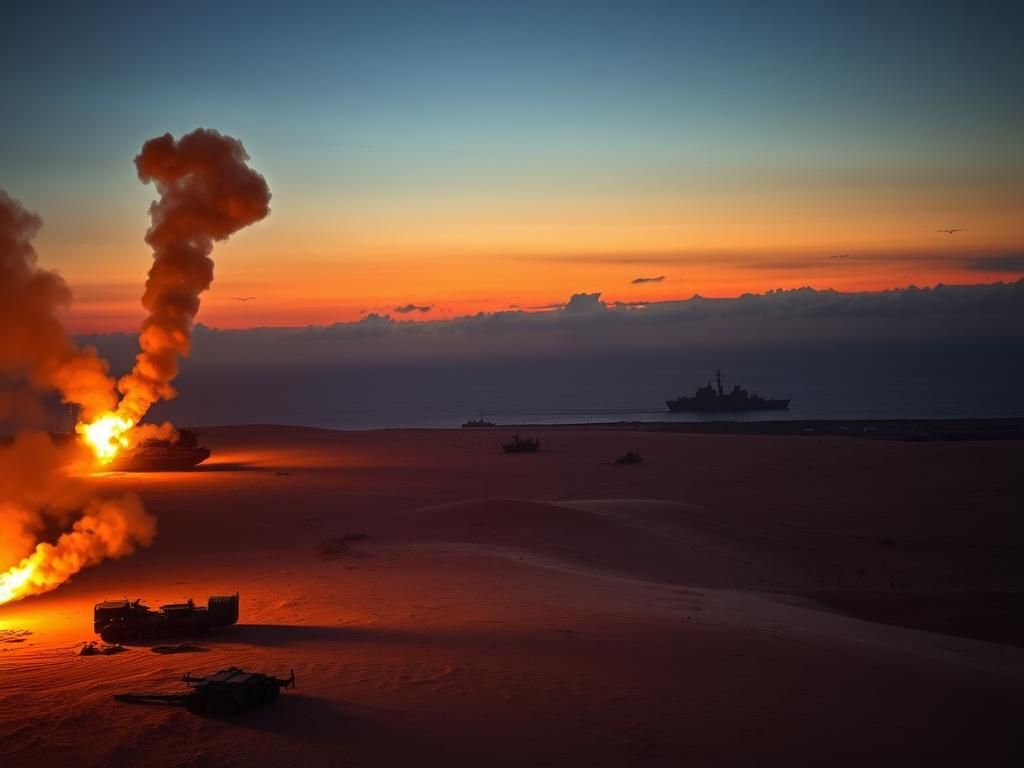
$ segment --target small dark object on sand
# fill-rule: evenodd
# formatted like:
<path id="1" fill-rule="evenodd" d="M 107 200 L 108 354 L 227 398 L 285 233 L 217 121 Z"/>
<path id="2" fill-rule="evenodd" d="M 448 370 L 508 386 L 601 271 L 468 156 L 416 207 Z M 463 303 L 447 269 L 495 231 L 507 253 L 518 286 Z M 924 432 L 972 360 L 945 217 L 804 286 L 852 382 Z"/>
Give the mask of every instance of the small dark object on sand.
<path id="1" fill-rule="evenodd" d="M 367 534 L 363 533 L 354 533 L 331 537 L 320 544 L 320 555 L 321 559 L 328 560 L 338 559 L 347 555 L 356 556 L 366 556 L 362 553 L 358 553 L 352 550 L 351 542 L 358 541 L 363 541 L 369 538 Z"/>
<path id="2" fill-rule="evenodd" d="M 538 438 L 521 438 L 518 432 L 513 437 L 512 442 L 503 445 L 503 449 L 505 453 L 521 453 L 536 452 L 540 446 L 540 442 Z"/>
<path id="3" fill-rule="evenodd" d="M 273 474 L 276 476 L 288 476 L 291 474 L 287 471 L 282 471 L 277 471 Z"/>
<path id="4" fill-rule="evenodd" d="M 174 654 L 183 653 L 206 652 L 207 648 L 187 643 L 175 645 L 160 645 L 152 647 L 152 652 L 160 654 Z"/>
<path id="5" fill-rule="evenodd" d="M 630 465 L 642 463 L 642 458 L 638 450 L 632 449 L 616 459 L 615 462 L 618 465 Z"/>
<path id="6" fill-rule="evenodd" d="M 79 653 L 80 656 L 113 655 L 129 650 L 120 644 L 99 644 L 94 641 L 89 641 L 84 644 Z"/>
<path id="7" fill-rule="evenodd" d="M 277 699 L 282 688 L 295 687 L 294 670 L 288 679 L 281 679 L 262 673 L 246 672 L 235 666 L 201 678 L 186 674 L 182 679 L 191 688 L 186 692 L 177 694 L 133 693 L 115 694 L 114 699 L 124 702 L 147 704 L 163 704 L 186 707 L 191 713 L 199 715 L 228 716 L 234 715 L 246 709 L 263 706 Z"/>

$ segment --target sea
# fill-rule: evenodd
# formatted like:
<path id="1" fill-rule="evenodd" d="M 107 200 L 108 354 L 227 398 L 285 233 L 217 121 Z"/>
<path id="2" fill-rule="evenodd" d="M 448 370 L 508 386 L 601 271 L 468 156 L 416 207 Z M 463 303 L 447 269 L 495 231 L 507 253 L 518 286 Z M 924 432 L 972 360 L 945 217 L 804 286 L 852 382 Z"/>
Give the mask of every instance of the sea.
<path id="1" fill-rule="evenodd" d="M 712 360 L 665 359 L 639 355 L 635 359 L 493 362 L 472 361 L 381 365 L 322 364 L 305 367 L 240 369 L 236 366 L 189 371 L 186 366 L 178 382 L 179 398 L 154 408 L 153 419 L 200 425 L 271 423 L 342 429 L 422 428 L 457 427 L 470 418 L 482 417 L 497 424 L 543 424 L 779 420 L 950 419 L 1024 417 L 1024 355 L 998 354 L 989 349 L 946 357 L 940 354 L 884 356 L 879 354 L 772 358 L 757 360 L 733 358 L 720 365 L 726 390 L 736 384 L 765 397 L 791 399 L 789 410 L 723 414 L 676 413 L 668 411 L 666 400 L 690 394 L 713 379 L 718 368 Z"/>

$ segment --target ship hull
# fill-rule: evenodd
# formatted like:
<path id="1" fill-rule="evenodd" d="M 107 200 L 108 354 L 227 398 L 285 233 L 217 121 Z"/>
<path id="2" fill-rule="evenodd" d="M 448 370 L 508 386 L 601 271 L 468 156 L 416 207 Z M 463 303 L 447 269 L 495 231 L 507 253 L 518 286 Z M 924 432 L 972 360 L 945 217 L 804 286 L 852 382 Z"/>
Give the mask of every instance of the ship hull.
<path id="1" fill-rule="evenodd" d="M 738 403 L 718 402 L 697 402 L 689 398 L 680 398 L 676 400 L 665 401 L 667 406 L 671 412 L 729 413 L 763 411 L 770 410 L 789 410 L 790 399 L 762 400 L 753 403 L 749 402 Z"/>

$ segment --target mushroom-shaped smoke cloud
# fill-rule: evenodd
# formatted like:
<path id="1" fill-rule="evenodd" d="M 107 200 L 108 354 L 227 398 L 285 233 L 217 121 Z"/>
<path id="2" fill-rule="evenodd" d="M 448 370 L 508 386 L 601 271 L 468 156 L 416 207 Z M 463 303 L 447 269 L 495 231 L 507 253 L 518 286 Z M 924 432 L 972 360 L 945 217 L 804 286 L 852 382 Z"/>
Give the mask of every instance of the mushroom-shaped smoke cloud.
<path id="1" fill-rule="evenodd" d="M 140 180 L 154 183 L 161 197 L 149 207 L 152 223 L 145 238 L 154 250 L 154 261 L 148 277 L 142 303 L 149 313 L 140 333 L 141 350 L 132 371 L 121 379 L 117 387 L 124 394 L 117 413 L 123 418 L 137 424 L 153 403 L 176 395 L 171 383 L 177 374 L 179 357 L 189 355 L 193 320 L 200 306 L 200 294 L 209 288 L 213 279 L 213 263 L 210 257 L 214 242 L 224 240 L 239 230 L 268 216 L 271 193 L 263 177 L 247 165 L 248 156 L 240 141 L 209 129 L 198 129 L 176 140 L 169 134 L 147 141 L 135 161 Z"/>

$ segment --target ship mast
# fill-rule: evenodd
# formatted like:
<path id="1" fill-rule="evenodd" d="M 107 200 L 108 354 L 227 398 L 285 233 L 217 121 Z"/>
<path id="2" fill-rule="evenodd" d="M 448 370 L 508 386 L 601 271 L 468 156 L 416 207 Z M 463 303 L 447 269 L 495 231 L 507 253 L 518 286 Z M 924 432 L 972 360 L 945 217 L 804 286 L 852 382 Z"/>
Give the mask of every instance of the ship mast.
<path id="1" fill-rule="evenodd" d="M 719 396 L 723 396 L 724 395 L 720 369 L 716 370 L 716 376 L 717 388 Z"/>

